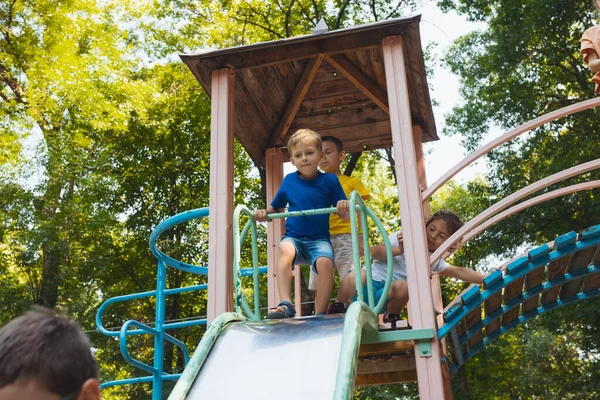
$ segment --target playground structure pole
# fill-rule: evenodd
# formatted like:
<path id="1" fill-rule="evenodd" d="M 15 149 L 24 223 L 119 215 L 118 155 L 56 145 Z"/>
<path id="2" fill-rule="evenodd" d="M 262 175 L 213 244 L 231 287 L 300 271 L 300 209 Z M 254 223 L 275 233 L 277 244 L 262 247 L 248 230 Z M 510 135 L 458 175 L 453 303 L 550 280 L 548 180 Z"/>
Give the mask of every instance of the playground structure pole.
<path id="1" fill-rule="evenodd" d="M 284 219 L 276 219 L 267 224 L 267 232 L 268 282 L 268 308 L 274 308 L 279 302 L 279 298 L 277 286 L 276 275 L 277 248 L 284 231 Z M 283 179 L 284 151 L 280 148 L 273 147 L 266 150 L 266 207 L 268 208 L 279 188 Z"/>
<path id="2" fill-rule="evenodd" d="M 213 71 L 211 93 L 212 99 L 210 161 L 209 238 L 208 276 L 209 290 L 207 310 L 207 317 L 209 325 L 219 314 L 233 310 L 233 250 L 232 231 L 233 209 L 233 172 L 234 164 L 233 160 L 234 130 L 234 72 L 228 68 Z"/>
<path id="3" fill-rule="evenodd" d="M 403 233 L 410 302 L 409 309 L 413 328 L 418 329 L 430 328 L 437 332 L 435 311 L 430 280 L 429 261 L 429 255 L 423 218 L 423 205 L 419 185 L 419 174 L 412 129 L 412 122 L 404 53 L 403 40 L 401 36 L 389 36 L 382 41 L 394 153 Z M 439 400 L 445 398 L 441 362 L 441 348 L 436 335 L 431 344 L 431 357 L 419 356 L 418 344 L 415 344 L 416 365 L 420 398 L 424 400 Z"/>
<path id="4" fill-rule="evenodd" d="M 421 126 L 413 125 L 413 139 L 418 176 L 420 186 L 424 191 L 428 186 L 427 181 L 422 138 L 423 134 Z M 444 307 L 441 290 L 439 274 L 432 274 L 430 282 L 432 293 L 433 303 L 436 311 L 438 327 L 444 325 L 443 313 Z M 443 376 L 445 399 L 452 399 L 451 376 L 447 363 L 442 363 L 442 374 Z M 423 215 L 425 221 L 431 216 L 429 201 L 428 197 L 422 201 Z M 446 352 L 446 340 L 442 338 L 441 345 L 442 357 L 447 359 Z"/>

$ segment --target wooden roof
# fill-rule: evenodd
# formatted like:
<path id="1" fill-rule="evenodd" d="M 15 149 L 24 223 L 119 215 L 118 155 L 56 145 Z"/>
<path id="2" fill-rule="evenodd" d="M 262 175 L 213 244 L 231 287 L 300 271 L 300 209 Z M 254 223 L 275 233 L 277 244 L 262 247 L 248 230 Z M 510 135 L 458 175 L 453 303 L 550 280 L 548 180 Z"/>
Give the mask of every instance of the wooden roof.
<path id="1" fill-rule="evenodd" d="M 270 147 L 285 147 L 290 135 L 298 128 L 311 128 L 323 135 L 332 135 L 340 138 L 348 152 L 390 147 L 392 143 L 382 47 L 382 40 L 387 36 L 403 35 L 413 125 L 421 126 L 424 141 L 438 140 L 428 88 L 419 32 L 419 16 L 384 21 L 320 34 L 315 34 L 191 55 L 180 56 L 210 96 L 212 71 L 228 67 L 235 71 L 235 135 L 257 165 L 263 164 L 266 149 Z"/>

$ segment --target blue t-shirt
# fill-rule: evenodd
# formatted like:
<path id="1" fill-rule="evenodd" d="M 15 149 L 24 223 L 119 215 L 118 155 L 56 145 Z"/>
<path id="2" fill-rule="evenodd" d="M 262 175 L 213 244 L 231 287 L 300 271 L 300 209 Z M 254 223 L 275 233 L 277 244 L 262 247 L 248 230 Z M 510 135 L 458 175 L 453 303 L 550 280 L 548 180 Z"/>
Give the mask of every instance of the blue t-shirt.
<path id="1" fill-rule="evenodd" d="M 286 175 L 280 187 L 271 204 L 273 208 L 279 209 L 284 208 L 288 205 L 288 212 L 300 211 L 337 206 L 338 200 L 348 200 L 337 176 L 333 174 L 319 172 L 316 178 L 309 180 L 302 179 L 297 171 Z M 329 214 L 287 218 L 285 225 L 286 231 L 285 236 L 296 238 L 307 238 L 313 240 L 329 238 Z"/>

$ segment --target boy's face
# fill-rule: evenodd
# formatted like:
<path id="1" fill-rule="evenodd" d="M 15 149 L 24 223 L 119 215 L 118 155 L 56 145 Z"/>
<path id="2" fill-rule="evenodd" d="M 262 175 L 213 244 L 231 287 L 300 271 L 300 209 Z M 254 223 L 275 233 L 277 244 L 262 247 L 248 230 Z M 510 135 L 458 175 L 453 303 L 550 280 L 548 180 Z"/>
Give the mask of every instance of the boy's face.
<path id="1" fill-rule="evenodd" d="M 427 226 L 426 230 L 427 238 L 427 242 L 428 248 L 430 252 L 434 252 L 436 250 L 442 245 L 444 241 L 448 239 L 451 235 L 450 231 L 447 225 L 446 221 L 439 219 L 435 219 Z"/>
<path id="2" fill-rule="evenodd" d="M 339 151 L 335 143 L 329 141 L 325 141 L 322 145 L 323 151 L 323 157 L 319 165 L 323 171 L 330 173 L 337 173 L 340 169 L 340 165 L 343 160 L 345 156 L 345 151 Z"/>
<path id="3" fill-rule="evenodd" d="M 317 147 L 316 143 L 309 141 L 302 141 L 290 149 L 290 161 L 298 170 L 303 178 L 308 179 L 315 177 L 317 174 L 317 170 L 322 153 Z"/>

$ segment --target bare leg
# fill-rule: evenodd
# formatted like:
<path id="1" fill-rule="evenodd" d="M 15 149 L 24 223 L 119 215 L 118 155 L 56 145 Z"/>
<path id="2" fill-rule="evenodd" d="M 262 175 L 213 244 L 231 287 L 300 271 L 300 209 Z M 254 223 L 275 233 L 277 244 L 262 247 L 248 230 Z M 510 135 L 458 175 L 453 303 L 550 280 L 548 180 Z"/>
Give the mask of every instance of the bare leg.
<path id="1" fill-rule="evenodd" d="M 334 275 L 335 268 L 332 260 L 326 257 L 319 257 L 316 261 L 316 265 L 318 273 L 317 290 L 315 300 L 315 314 L 322 313 L 326 313 L 333 287 Z"/>
<path id="2" fill-rule="evenodd" d="M 387 305 L 387 309 L 388 313 L 394 314 L 398 314 L 405 308 L 407 304 L 409 299 L 408 294 L 408 289 L 407 282 L 401 280 L 397 280 L 392 282 L 388 296 L 390 300 Z"/>
<path id="3" fill-rule="evenodd" d="M 277 277 L 276 275 L 279 296 L 281 301 L 287 301 L 292 303 L 291 298 L 292 263 L 296 253 L 295 246 L 290 242 L 282 242 L 279 244 L 277 266 Z"/>
<path id="4" fill-rule="evenodd" d="M 336 302 L 347 303 L 356 293 L 355 273 L 352 271 L 341 281 L 337 297 L 336 298 Z M 361 287 L 365 285 L 366 279 L 365 271 L 361 270 L 362 283 Z"/>

